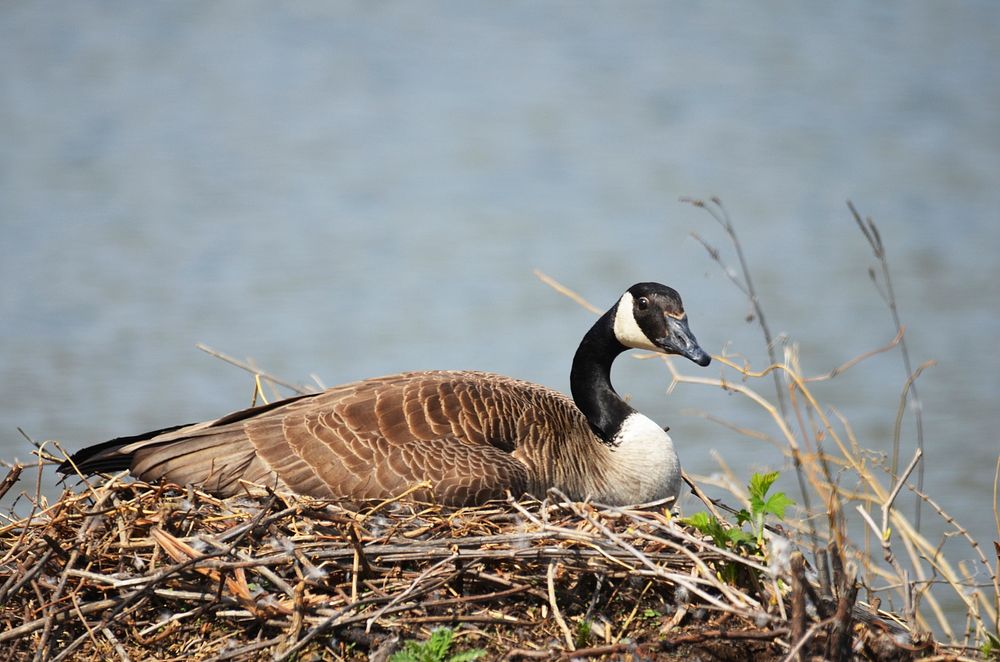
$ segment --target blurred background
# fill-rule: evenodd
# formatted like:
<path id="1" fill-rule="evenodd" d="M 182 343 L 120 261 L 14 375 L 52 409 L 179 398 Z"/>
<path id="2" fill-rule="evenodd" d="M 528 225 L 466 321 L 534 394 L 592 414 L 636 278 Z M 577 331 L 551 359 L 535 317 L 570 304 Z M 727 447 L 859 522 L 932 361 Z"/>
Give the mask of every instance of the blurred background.
<path id="1" fill-rule="evenodd" d="M 657 279 L 681 291 L 696 335 L 708 351 L 740 353 L 760 368 L 767 363 L 760 329 L 745 319 L 751 307 L 690 232 L 719 247 L 728 265 L 738 265 L 718 223 L 678 198 L 721 196 L 733 216 L 772 329 L 800 344 L 804 372 L 816 375 L 891 340 L 896 329 L 866 270 L 876 262 L 844 203 L 849 198 L 882 229 L 914 364 L 938 360 L 919 380 L 926 434 L 926 490 L 984 545 L 996 536 L 991 499 L 997 453 L 1000 313 L 1000 5 L 991 2 L 787 3 L 552 2 L 302 2 L 293 3 L 39 2 L 0 5 L 0 459 L 29 461 L 31 446 L 18 431 L 74 449 L 86 443 L 219 415 L 250 403 L 252 377 L 194 348 L 199 341 L 300 383 L 315 375 L 328 385 L 402 370 L 434 368 L 488 369 L 567 390 L 570 359 L 593 316 L 540 282 L 531 272 L 538 267 L 604 309 L 632 282 Z M 639 408 L 670 428 L 688 471 L 711 475 L 716 450 L 744 479 L 753 469 L 784 466 L 778 450 L 705 419 L 703 413 L 775 434 L 774 426 L 745 399 L 689 384 L 668 395 L 669 374 L 659 363 L 620 360 L 614 380 Z M 876 356 L 816 390 L 849 419 L 864 445 L 888 453 L 905 371 L 896 352 Z M 906 417 L 902 464 L 913 455 L 913 425 Z M 677 363 L 684 372 L 718 377 L 720 368 Z M 945 527 L 925 509 L 925 530 Z"/>

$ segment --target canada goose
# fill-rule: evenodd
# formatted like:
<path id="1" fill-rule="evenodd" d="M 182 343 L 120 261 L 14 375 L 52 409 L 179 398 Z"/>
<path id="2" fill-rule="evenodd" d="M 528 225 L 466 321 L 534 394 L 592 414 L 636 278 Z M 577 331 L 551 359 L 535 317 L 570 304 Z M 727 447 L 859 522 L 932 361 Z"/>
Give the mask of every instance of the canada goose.
<path id="1" fill-rule="evenodd" d="M 470 505 L 504 497 L 506 493 L 543 495 L 549 487 L 557 487 L 574 500 L 589 497 L 604 504 L 623 505 L 677 497 L 681 469 L 672 441 L 664 429 L 628 405 L 614 390 L 609 376 L 613 360 L 629 347 L 681 355 L 704 367 L 712 360 L 692 336 L 678 292 L 659 283 L 640 283 L 630 287 L 584 336 L 574 357 L 570 378 L 572 399 L 547 387 L 490 373 L 453 371 L 411 372 L 364 380 L 232 413 L 212 421 L 166 428 L 85 448 L 58 467 L 61 473 L 93 473 L 126 470 L 138 478 L 194 485 L 223 497 L 241 493 L 248 482 L 321 498 L 378 499 L 396 496 L 425 480 L 432 487 L 415 491 L 415 498 L 433 498 L 446 505 Z"/>

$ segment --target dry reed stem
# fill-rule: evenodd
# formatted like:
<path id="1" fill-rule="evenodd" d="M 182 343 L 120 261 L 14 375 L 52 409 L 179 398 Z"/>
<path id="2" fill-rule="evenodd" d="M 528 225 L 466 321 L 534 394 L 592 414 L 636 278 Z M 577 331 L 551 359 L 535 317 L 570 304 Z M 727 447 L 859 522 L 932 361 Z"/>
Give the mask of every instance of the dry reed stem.
<path id="1" fill-rule="evenodd" d="M 602 311 L 588 301 L 579 294 L 562 284 L 539 269 L 535 268 L 533 272 L 536 277 L 545 284 L 553 289 L 557 292 L 571 299 L 585 309 L 594 314 L 601 314 Z"/>
<path id="2" fill-rule="evenodd" d="M 914 381 L 917 375 L 912 368 L 908 349 L 903 332 L 904 326 L 901 320 L 892 282 L 891 273 L 889 268 L 886 249 L 877 226 L 871 217 L 863 218 L 849 199 L 847 205 L 856 224 L 868 242 L 879 265 L 885 290 L 880 286 L 873 268 L 869 267 L 869 276 L 888 307 L 900 339 L 900 353 L 907 378 L 908 390 L 912 383 L 911 399 L 916 433 L 916 446 L 922 453 L 924 449 L 924 434 L 922 414 L 923 408 Z M 892 475 L 896 474 L 899 455 L 899 439 L 897 435 L 894 439 L 892 455 Z M 922 501 L 918 497 L 915 501 L 915 529 L 920 531 Z M 918 468 L 917 489 L 923 491 L 924 465 L 920 464 Z"/>
<path id="3" fill-rule="evenodd" d="M 889 491 L 852 449 L 857 447 L 853 441 L 849 448 L 837 432 L 802 378 L 786 364 L 771 365 L 760 371 L 754 371 L 747 366 L 734 363 L 725 357 L 714 357 L 728 367 L 738 372 L 742 381 L 762 378 L 777 369 L 785 373 L 791 387 L 801 394 L 812 413 L 820 423 L 823 433 L 835 443 L 845 467 L 850 468 L 870 491 L 865 499 L 884 504 L 890 495 Z M 812 487 L 827 501 L 842 491 L 821 474 L 819 462 L 804 462 L 806 456 L 800 454 L 800 444 L 775 407 L 747 385 L 722 378 L 695 377 L 680 373 L 669 358 L 664 358 L 674 382 L 708 385 L 739 393 L 745 396 L 763 409 L 778 428 L 787 443 L 789 455 L 798 455 L 802 461 Z M 955 595 L 972 611 L 972 602 L 991 602 L 986 596 L 968 597 L 965 583 L 960 575 L 947 560 L 941 557 L 932 546 L 898 510 L 890 509 L 887 520 L 907 544 L 913 545 L 912 565 L 919 568 L 922 562 L 931 566 L 954 591 Z M 934 614 L 937 625 L 950 639 L 954 640 L 954 633 L 936 599 L 928 593 L 925 598 Z M 897 572 L 901 594 L 906 604 L 910 604 L 910 591 L 908 578 L 899 576 Z M 977 621 L 977 630 L 981 633 L 987 627 L 980 617 Z M 986 612 L 989 619 L 996 621 L 996 610 L 991 609 Z M 994 571 L 990 579 L 997 578 Z"/>

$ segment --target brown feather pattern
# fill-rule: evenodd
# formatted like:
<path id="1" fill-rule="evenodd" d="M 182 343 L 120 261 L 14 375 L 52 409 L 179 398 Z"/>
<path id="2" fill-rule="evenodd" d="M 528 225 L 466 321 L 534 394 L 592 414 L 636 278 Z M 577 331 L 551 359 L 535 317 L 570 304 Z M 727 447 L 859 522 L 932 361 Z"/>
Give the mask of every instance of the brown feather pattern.
<path id="1" fill-rule="evenodd" d="M 371 499 L 393 497 L 426 480 L 431 486 L 416 495 L 452 505 L 472 504 L 527 492 L 541 496 L 549 486 L 559 487 L 574 499 L 600 495 L 609 489 L 606 467 L 611 450 L 591 433 L 587 420 L 568 396 L 539 385 L 489 373 L 436 371 L 406 373 L 345 384 L 316 394 L 265 407 L 174 430 L 109 451 L 132 456 L 131 473 L 143 479 L 198 485 L 225 497 L 245 490 L 243 481 L 323 498 Z"/>

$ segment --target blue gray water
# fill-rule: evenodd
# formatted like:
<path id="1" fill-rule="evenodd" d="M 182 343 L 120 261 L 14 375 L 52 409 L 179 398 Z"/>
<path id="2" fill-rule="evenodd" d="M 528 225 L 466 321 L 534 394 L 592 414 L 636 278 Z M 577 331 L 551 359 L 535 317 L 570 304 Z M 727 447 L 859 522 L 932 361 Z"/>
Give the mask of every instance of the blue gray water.
<path id="1" fill-rule="evenodd" d="M 710 352 L 736 351 L 760 366 L 765 357 L 758 327 L 745 321 L 749 305 L 689 233 L 695 230 L 736 262 L 721 230 L 704 212 L 677 201 L 682 196 L 722 196 L 737 224 L 770 323 L 800 345 L 805 372 L 821 373 L 894 337 L 891 319 L 866 273 L 874 259 L 844 206 L 849 197 L 882 228 L 914 362 L 940 361 L 920 378 L 927 438 L 927 490 L 985 544 L 996 534 L 990 504 L 998 443 L 1000 280 L 1000 5 L 988 2 L 792 3 L 297 3 L 35 2 L 0 6 L 0 457 L 27 460 L 31 449 L 15 429 L 69 446 L 216 415 L 248 404 L 253 386 L 247 375 L 194 349 L 201 341 L 299 382 L 316 373 L 327 385 L 410 368 L 490 369 L 567 390 L 569 358 L 592 317 L 531 275 L 539 267 L 605 308 L 635 280 L 661 280 L 682 291 L 695 333 Z M 701 386 L 685 386 L 666 397 L 667 373 L 656 363 L 622 360 L 614 379 L 639 407 L 670 427 L 688 470 L 714 472 L 713 448 L 742 473 L 782 463 L 777 451 L 703 419 L 698 412 L 773 431 L 761 415 L 741 399 Z M 849 418 L 865 444 L 887 452 L 904 373 L 898 354 L 875 357 L 817 391 Z M 904 428 L 905 460 L 913 450 L 911 423 Z"/>

